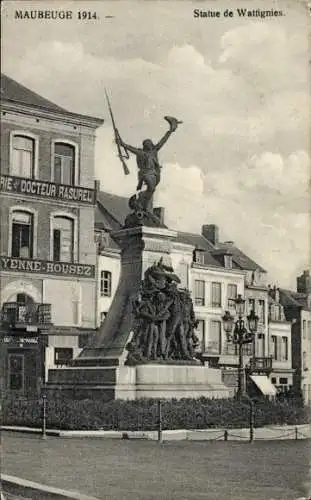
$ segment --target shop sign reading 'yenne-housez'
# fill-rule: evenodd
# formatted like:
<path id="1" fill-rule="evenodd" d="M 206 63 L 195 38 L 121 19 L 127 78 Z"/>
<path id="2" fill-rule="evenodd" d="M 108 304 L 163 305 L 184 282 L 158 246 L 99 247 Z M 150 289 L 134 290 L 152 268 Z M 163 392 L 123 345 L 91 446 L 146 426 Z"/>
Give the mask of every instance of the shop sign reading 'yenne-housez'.
<path id="1" fill-rule="evenodd" d="M 20 272 L 39 273 L 63 276 L 69 276 L 83 278 L 95 278 L 95 266 L 86 264 L 76 263 L 70 263 L 46 261 L 34 259 L 14 258 L 13 257 L 1 256 L 1 271 L 13 271 Z"/>
<path id="2" fill-rule="evenodd" d="M 33 196 L 44 198 L 50 198 L 65 201 L 70 201 L 91 204 L 95 204 L 95 190 L 75 186 L 71 186 L 49 182 L 18 177 L 13 176 L 1 175 L 0 178 L 0 191 Z"/>

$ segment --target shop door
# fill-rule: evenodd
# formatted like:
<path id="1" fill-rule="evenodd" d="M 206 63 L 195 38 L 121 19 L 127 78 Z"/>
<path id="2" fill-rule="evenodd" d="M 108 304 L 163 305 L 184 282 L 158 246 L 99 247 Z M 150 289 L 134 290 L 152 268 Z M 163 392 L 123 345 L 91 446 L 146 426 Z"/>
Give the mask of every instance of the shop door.
<path id="1" fill-rule="evenodd" d="M 9 354 L 8 359 L 9 368 L 8 387 L 9 391 L 13 392 L 22 393 L 24 392 L 24 379 L 25 375 L 24 368 L 24 354 Z"/>

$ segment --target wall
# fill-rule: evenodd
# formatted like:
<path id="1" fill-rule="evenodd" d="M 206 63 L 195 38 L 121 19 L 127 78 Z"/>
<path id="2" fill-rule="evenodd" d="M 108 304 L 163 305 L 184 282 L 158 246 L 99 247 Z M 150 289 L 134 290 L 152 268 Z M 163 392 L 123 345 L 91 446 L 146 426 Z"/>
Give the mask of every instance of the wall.
<path id="1" fill-rule="evenodd" d="M 28 115 L 11 111 L 3 111 L 1 119 L 1 161 L 0 165 L 2 174 L 9 174 L 10 152 L 10 132 L 20 130 L 25 132 L 29 132 L 39 137 L 38 179 L 42 180 L 51 181 L 52 177 L 52 145 L 53 141 L 61 139 L 61 140 L 74 142 L 78 147 L 79 155 L 78 163 L 79 171 L 76 184 L 88 188 L 93 188 L 94 184 L 94 157 L 95 133 L 85 126 L 73 124 L 64 116 L 61 121 L 51 119 L 37 118 L 35 112 Z"/>
<path id="2" fill-rule="evenodd" d="M 257 330 L 255 342 L 255 346 L 259 345 L 258 344 L 258 335 L 263 333 L 264 337 L 264 356 L 268 355 L 269 348 L 268 321 L 268 315 L 269 311 L 268 306 L 268 290 L 264 288 L 260 287 L 250 286 L 246 286 L 245 292 L 246 306 L 247 315 L 250 311 L 249 306 L 249 299 L 255 299 L 255 313 L 258 314 L 259 300 L 263 300 L 265 305 L 264 306 L 265 310 L 264 319 L 264 323 L 259 319 Z M 256 356 L 257 354 L 256 350 L 255 352 Z"/>
<path id="3" fill-rule="evenodd" d="M 175 272 L 181 281 L 181 286 L 185 288 L 190 288 L 190 278 L 191 268 L 193 257 L 193 253 L 194 247 L 189 245 L 178 243 L 174 243 L 171 255 L 172 265 Z"/>
<path id="4" fill-rule="evenodd" d="M 291 369 L 292 365 L 292 358 L 291 351 L 292 353 L 291 336 L 291 322 L 274 322 L 270 321 L 268 330 L 269 334 L 269 348 L 267 354 L 270 356 L 274 354 L 271 351 L 271 336 L 276 336 L 279 340 L 283 337 L 287 337 L 288 341 L 288 359 L 283 361 L 279 359 L 277 360 L 273 359 L 273 367 L 279 369 Z"/>
<path id="5" fill-rule="evenodd" d="M 301 312 L 300 333 L 301 337 L 301 388 L 303 393 L 304 399 L 306 403 L 311 402 L 311 311 L 302 309 Z"/>
<path id="6" fill-rule="evenodd" d="M 209 340 L 210 328 L 210 322 L 213 320 L 221 321 L 224 311 L 228 309 L 228 303 L 227 288 L 229 284 L 237 284 L 237 294 L 244 296 L 244 273 L 233 271 L 230 272 L 223 269 L 211 269 L 195 266 L 197 267 L 191 267 L 190 274 L 189 287 L 192 291 L 192 295 L 194 302 L 194 308 L 197 319 L 205 321 L 205 348 Z M 201 280 L 205 282 L 205 305 L 203 306 L 196 305 L 194 296 L 195 286 L 195 280 Z M 222 304 L 220 308 L 216 308 L 211 306 L 212 286 L 212 282 L 217 282 L 221 283 L 221 290 Z M 221 339 L 222 349 L 222 353 L 226 342 L 226 336 L 221 325 L 222 331 Z"/>
<path id="7" fill-rule="evenodd" d="M 97 277 L 97 326 L 101 325 L 101 313 L 107 313 L 111 304 L 117 288 L 120 276 L 121 264 L 120 254 L 113 252 L 107 252 L 97 256 L 97 260 L 98 264 Z M 111 296 L 101 296 L 100 289 L 100 279 L 102 271 L 109 271 L 112 277 L 111 286 Z"/>

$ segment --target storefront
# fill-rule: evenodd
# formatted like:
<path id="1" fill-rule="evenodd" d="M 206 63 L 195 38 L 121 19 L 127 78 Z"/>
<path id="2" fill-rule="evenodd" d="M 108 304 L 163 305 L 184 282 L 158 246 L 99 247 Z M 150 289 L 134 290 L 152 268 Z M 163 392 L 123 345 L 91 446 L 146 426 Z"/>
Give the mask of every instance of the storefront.
<path id="1" fill-rule="evenodd" d="M 3 372 L 2 379 L 2 388 L 4 395 L 13 396 L 37 396 L 40 392 L 43 383 L 45 378 L 45 351 L 48 344 L 48 337 L 47 333 L 52 325 L 51 321 L 50 304 L 35 304 L 31 298 L 24 294 L 17 294 L 16 302 L 12 302 L 4 303 L 1 312 L 1 363 Z"/>

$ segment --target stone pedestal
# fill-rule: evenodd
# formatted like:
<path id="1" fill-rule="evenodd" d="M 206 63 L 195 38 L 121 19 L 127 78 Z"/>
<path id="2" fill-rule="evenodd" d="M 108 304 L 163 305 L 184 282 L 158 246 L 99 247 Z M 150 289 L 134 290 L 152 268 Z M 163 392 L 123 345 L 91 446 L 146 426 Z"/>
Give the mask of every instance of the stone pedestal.
<path id="1" fill-rule="evenodd" d="M 75 367 L 58 370 L 50 370 L 48 389 L 52 391 L 58 391 L 60 387 L 62 394 L 70 398 L 82 399 L 87 398 L 107 400 L 112 399 L 122 399 L 133 400 L 141 398 L 148 398 L 175 399 L 204 397 L 211 398 L 229 398 L 229 391 L 222 382 L 220 370 L 202 366 L 184 365 L 165 365 L 149 364 L 145 365 L 112 367 Z"/>
<path id="2" fill-rule="evenodd" d="M 125 399 L 152 398 L 219 397 L 228 397 L 228 391 L 222 383 L 220 370 L 210 369 L 201 365 L 193 360 L 177 362 L 172 361 L 168 364 L 164 361 L 160 364 L 153 363 L 134 366 L 124 366 L 128 353 L 126 346 L 131 339 L 133 323 L 132 300 L 140 289 L 145 270 L 162 258 L 164 264 L 171 266 L 171 254 L 177 233 L 162 227 L 149 227 L 141 226 L 120 230 L 112 235 L 121 248 L 121 275 L 114 299 L 94 345 L 83 350 L 79 357 L 75 359 L 72 367 L 50 370 L 47 387 L 50 392 L 60 391 L 69 397 L 78 398 Z"/>

